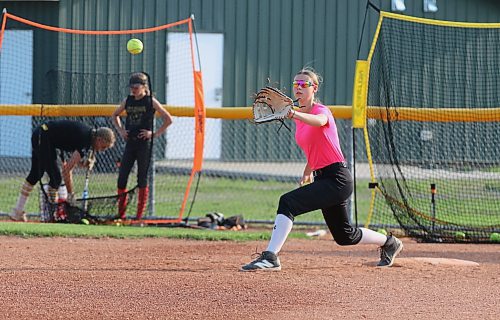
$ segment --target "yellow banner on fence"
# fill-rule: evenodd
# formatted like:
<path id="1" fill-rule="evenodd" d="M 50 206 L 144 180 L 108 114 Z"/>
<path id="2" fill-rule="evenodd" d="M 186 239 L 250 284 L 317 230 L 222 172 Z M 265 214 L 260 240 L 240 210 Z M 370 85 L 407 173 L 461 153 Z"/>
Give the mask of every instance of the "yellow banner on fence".
<path id="1" fill-rule="evenodd" d="M 355 77 L 354 81 L 352 102 L 353 106 L 352 121 L 353 128 L 364 128 L 366 125 L 366 112 L 367 102 L 368 80 L 369 65 L 368 61 L 364 60 L 357 60 L 356 63 Z"/>

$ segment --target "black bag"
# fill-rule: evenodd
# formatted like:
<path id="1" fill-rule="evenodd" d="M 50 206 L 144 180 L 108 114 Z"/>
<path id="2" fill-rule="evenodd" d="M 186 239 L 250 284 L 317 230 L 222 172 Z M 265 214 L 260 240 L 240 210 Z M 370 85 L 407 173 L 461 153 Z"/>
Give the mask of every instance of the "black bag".
<path id="1" fill-rule="evenodd" d="M 235 229 L 239 230 L 242 229 L 246 229 L 246 223 L 242 215 L 235 215 L 237 216 L 232 216 L 226 219 L 224 219 L 223 224 L 223 226 L 227 229 Z"/>

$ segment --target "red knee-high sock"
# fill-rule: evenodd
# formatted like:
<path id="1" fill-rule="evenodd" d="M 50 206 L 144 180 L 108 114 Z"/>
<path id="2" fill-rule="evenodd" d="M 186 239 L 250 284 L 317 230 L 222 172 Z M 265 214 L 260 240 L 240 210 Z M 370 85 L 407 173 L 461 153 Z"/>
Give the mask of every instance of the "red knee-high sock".
<path id="1" fill-rule="evenodd" d="M 119 196 L 118 201 L 118 208 L 119 216 L 121 219 L 125 219 L 126 217 L 126 211 L 128 199 L 127 189 L 122 189 L 118 188 L 117 192 Z"/>
<path id="2" fill-rule="evenodd" d="M 145 209 L 146 209 L 149 191 L 149 188 L 147 187 L 143 188 L 139 188 L 138 202 L 137 207 L 137 213 L 136 217 L 137 219 L 141 219 L 143 215 Z"/>

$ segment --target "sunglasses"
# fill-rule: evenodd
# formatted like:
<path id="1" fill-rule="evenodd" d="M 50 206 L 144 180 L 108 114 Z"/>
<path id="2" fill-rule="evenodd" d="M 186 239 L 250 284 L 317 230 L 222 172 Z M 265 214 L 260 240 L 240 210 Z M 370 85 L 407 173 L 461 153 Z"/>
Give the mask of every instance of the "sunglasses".
<path id="1" fill-rule="evenodd" d="M 294 88 L 298 88 L 299 87 L 304 88 L 308 88 L 314 86 L 314 84 L 312 82 L 308 81 L 299 80 L 297 81 L 293 81 L 292 85 L 293 85 Z"/>
<path id="2" fill-rule="evenodd" d="M 132 84 L 128 86 L 132 89 L 138 89 L 142 87 L 142 84 Z"/>

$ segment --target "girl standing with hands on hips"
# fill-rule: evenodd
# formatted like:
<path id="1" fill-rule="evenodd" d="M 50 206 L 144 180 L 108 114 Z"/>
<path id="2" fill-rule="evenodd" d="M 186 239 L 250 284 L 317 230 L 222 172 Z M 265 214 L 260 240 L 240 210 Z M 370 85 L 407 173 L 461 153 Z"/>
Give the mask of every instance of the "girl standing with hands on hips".
<path id="1" fill-rule="evenodd" d="M 309 68 L 304 68 L 295 75 L 293 83 L 293 91 L 295 98 L 299 100 L 300 110 L 296 111 L 292 109 L 287 117 L 294 120 L 296 127 L 295 138 L 298 145 L 303 151 L 306 157 L 307 161 L 300 183 L 300 187 L 281 196 L 278 207 L 275 222 L 270 241 L 266 250 L 260 254 L 255 260 L 241 267 L 240 271 L 249 271 L 266 270 L 273 271 L 282 270 L 278 255 L 292 228 L 295 217 L 305 213 L 320 209 L 327 225 L 337 244 L 344 246 L 362 244 L 374 244 L 380 247 L 380 260 L 377 266 L 382 267 L 388 267 L 392 265 L 396 256 L 403 248 L 402 241 L 391 235 L 387 236 L 369 229 L 355 227 L 350 224 L 348 209 L 348 200 L 353 191 L 353 179 L 341 150 L 336 125 L 331 111 L 315 99 L 315 95 L 318 91 L 321 77 Z"/>
<path id="2" fill-rule="evenodd" d="M 120 195 L 118 203 L 118 216 L 122 219 L 126 219 L 126 210 L 128 198 L 127 193 L 127 188 L 128 178 L 135 161 L 137 161 L 137 183 L 139 190 L 137 206 L 136 219 L 141 220 L 146 206 L 149 193 L 148 182 L 148 171 L 151 158 L 152 146 L 151 140 L 163 134 L 172 121 L 171 115 L 163 108 L 157 99 L 152 96 L 150 85 L 149 76 L 145 73 L 133 73 L 129 79 L 130 95 L 122 101 L 120 105 L 114 112 L 112 116 L 112 121 L 121 137 L 126 141 L 125 149 L 121 161 L 117 186 L 118 195 Z M 155 112 L 157 112 L 163 120 L 161 127 L 153 133 Z M 120 114 L 125 110 L 127 114 L 125 125 L 123 125 L 120 119 Z"/>

